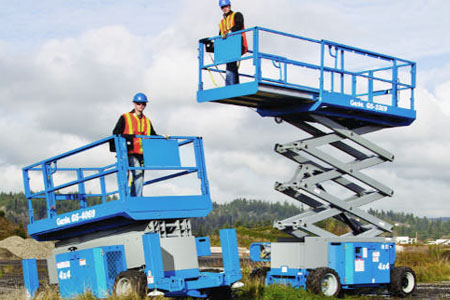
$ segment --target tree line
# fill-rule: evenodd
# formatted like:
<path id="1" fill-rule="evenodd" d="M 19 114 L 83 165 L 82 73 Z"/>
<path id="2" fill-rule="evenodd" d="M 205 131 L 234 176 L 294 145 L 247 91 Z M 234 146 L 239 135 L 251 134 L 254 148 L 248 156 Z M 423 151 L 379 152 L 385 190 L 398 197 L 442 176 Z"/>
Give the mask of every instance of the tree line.
<path id="1" fill-rule="evenodd" d="M 286 202 L 282 203 L 240 198 L 224 204 L 213 203 L 213 209 L 207 217 L 192 219 L 193 230 L 198 235 L 207 235 L 215 233 L 220 229 L 240 226 L 250 228 L 272 225 L 275 220 L 282 220 L 301 213 L 305 209 L 300 205 L 296 205 Z M 394 236 L 404 236 L 417 237 L 422 241 L 441 238 L 450 238 L 450 218 L 443 218 L 435 219 L 424 217 L 419 217 L 402 212 L 387 211 L 370 209 L 368 212 L 394 225 Z M 26 226 L 29 222 L 28 211 L 28 202 L 25 197 L 24 193 L 11 193 L 0 192 L 0 214 L 16 225 Z M 328 219 L 317 224 L 322 228 L 340 234 L 347 230 L 343 224 L 333 219 Z M 46 202 L 44 198 L 33 202 L 33 208 L 36 220 L 46 217 Z M 79 209 L 79 202 L 75 200 L 58 201 L 57 209 L 58 213 Z M 100 203 L 101 199 L 89 197 L 87 205 L 93 205 Z"/>
<path id="2" fill-rule="evenodd" d="M 215 233 L 222 228 L 237 227 L 241 226 L 249 228 L 272 225 L 275 220 L 282 220 L 297 215 L 304 211 L 302 206 L 293 205 L 287 202 L 281 203 L 272 203 L 260 200 L 250 200 L 242 198 L 223 204 L 214 203 L 212 212 L 207 216 L 203 218 L 197 218 L 192 220 L 193 228 L 197 235 L 207 235 Z M 450 218 L 439 218 L 435 219 L 424 217 L 420 218 L 411 214 L 406 214 L 403 212 L 399 212 L 370 209 L 368 212 L 373 215 L 394 225 L 393 232 L 395 236 L 401 236 L 418 237 L 419 241 L 442 238 L 450 238 Z M 335 219 L 327 219 L 316 224 L 321 228 L 339 235 L 349 231 L 348 227 Z"/>

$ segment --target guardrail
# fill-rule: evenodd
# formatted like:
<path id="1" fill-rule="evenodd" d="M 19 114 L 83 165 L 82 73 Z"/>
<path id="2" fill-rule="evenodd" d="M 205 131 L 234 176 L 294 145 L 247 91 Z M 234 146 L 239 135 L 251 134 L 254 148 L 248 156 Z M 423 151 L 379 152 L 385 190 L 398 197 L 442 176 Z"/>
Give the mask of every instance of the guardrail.
<path id="1" fill-rule="evenodd" d="M 172 179 L 193 173 L 197 173 L 197 177 L 200 181 L 200 190 L 197 194 L 209 197 L 209 190 L 204 159 L 202 140 L 198 137 L 174 137 L 166 138 L 158 136 L 135 136 L 145 142 L 152 143 L 144 153 L 144 160 L 150 160 L 141 167 L 130 167 L 128 161 L 127 147 L 125 138 L 120 136 L 111 136 L 92 143 L 50 158 L 41 161 L 23 168 L 23 174 L 25 195 L 28 200 L 30 225 L 35 222 L 35 202 L 45 199 L 46 219 L 54 219 L 58 216 L 69 211 L 82 210 L 80 214 L 75 215 L 82 220 L 92 219 L 96 216 L 85 215 L 91 212 L 85 208 L 95 205 L 101 205 L 113 201 L 124 201 L 131 197 L 128 179 L 128 173 L 132 170 L 146 170 L 152 179 L 144 182 L 145 186 Z M 187 163 L 182 164 L 180 160 L 180 148 L 187 145 L 193 145 L 187 154 L 193 154 L 194 158 L 190 158 Z M 79 163 L 78 156 L 85 155 L 84 159 L 89 161 L 95 166 L 78 167 Z M 100 161 L 104 161 L 111 145 L 114 145 L 115 155 L 110 153 L 110 161 L 103 165 Z M 32 182 L 43 181 L 43 186 L 36 191 L 32 191 Z M 69 205 L 60 209 L 59 201 L 73 200 L 76 204 Z M 87 187 L 96 188 L 98 192 L 89 192 Z M 112 175 L 116 175 L 116 180 L 108 179 Z M 65 163 L 70 166 L 62 166 L 66 160 L 72 160 Z M 170 144 L 168 149 L 164 144 Z M 101 147 L 103 152 L 97 151 Z M 146 151 L 153 151 L 149 155 Z M 154 144 L 159 141 L 164 143 Z M 159 171 L 167 171 L 163 174 Z M 75 189 L 68 192 L 67 189 Z"/>
<path id="2" fill-rule="evenodd" d="M 318 102 L 324 93 L 334 93 L 348 95 L 365 101 L 379 103 L 414 110 L 414 90 L 416 83 L 416 64 L 411 61 L 326 40 L 318 40 L 260 27 L 255 27 L 232 33 L 224 40 L 219 35 L 208 39 L 215 44 L 213 63 L 206 63 L 204 41 L 199 42 L 199 91 L 205 90 L 203 76 L 203 72 L 218 73 L 226 73 L 223 69 L 224 64 L 235 61 L 241 62 L 240 77 L 244 80 L 319 93 Z M 241 40 L 239 36 L 244 32 L 249 42 L 249 52 L 241 57 L 229 49 L 241 49 Z M 252 61 L 252 66 L 242 67 L 247 61 Z"/>

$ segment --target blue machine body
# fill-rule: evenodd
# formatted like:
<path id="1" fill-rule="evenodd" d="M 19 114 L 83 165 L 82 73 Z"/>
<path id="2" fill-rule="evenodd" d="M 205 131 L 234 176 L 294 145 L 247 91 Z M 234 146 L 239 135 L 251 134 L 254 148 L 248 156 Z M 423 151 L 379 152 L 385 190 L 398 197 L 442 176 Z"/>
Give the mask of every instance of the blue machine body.
<path id="1" fill-rule="evenodd" d="M 306 288 L 306 284 L 307 276 L 309 275 L 309 271 L 306 269 L 276 268 L 272 268 L 267 274 L 265 281 L 266 285 L 277 284 L 289 285 L 295 288 Z"/>
<path id="2" fill-rule="evenodd" d="M 151 233 L 143 235 L 143 239 L 146 267 L 145 271 L 149 290 L 156 289 L 165 291 L 165 296 L 170 297 L 184 297 L 186 296 L 204 298 L 208 297 L 203 290 L 213 287 L 229 286 L 242 278 L 239 257 L 236 233 L 234 229 L 223 229 L 219 231 L 222 249 L 222 253 L 224 272 L 217 273 L 207 272 L 200 272 L 199 269 L 191 269 L 179 270 L 171 272 L 164 271 L 160 239 L 158 234 Z M 197 238 L 197 256 L 204 256 L 210 254 L 209 239 L 203 238 Z"/>
<path id="3" fill-rule="evenodd" d="M 38 241 L 63 239 L 146 220 L 188 218 L 206 216 L 212 209 L 204 157 L 202 139 L 198 137 L 171 137 L 167 139 L 159 136 L 139 136 L 143 139 L 144 167 L 129 167 L 125 137 L 112 136 L 68 152 L 44 160 L 23 168 L 25 194 L 29 204 L 30 223 L 28 227 L 28 234 Z M 131 197 L 128 182 L 128 171 L 135 169 L 144 170 L 152 178 L 143 184 L 147 186 L 176 179 L 191 174 L 197 174 L 198 190 L 191 195 L 153 195 L 141 197 Z M 115 145 L 116 156 L 105 165 L 82 167 L 65 167 L 64 162 L 84 154 L 94 159 L 99 148 L 108 146 L 108 142 Z M 37 220 L 34 208 L 37 201 L 45 202 L 46 216 Z M 58 211 L 59 203 L 70 199 L 76 203 L 74 211 Z M 181 164 L 180 153 L 185 147 L 191 156 L 185 164 Z M 37 191 L 33 189 L 31 179 L 45 183 L 43 188 Z M 91 206 L 89 200 L 100 199 L 97 204 Z M 99 192 L 89 192 L 87 188 L 93 186 Z"/>
<path id="4" fill-rule="evenodd" d="M 396 255 L 395 254 L 395 243 L 363 242 L 331 242 L 328 246 L 328 267 L 336 271 L 339 276 L 342 288 L 347 289 L 351 289 L 365 287 L 384 287 L 390 283 L 390 270 L 394 267 Z M 271 268 L 266 277 L 266 284 L 283 284 L 292 286 L 298 288 L 306 288 L 306 281 L 311 269 L 307 268 L 298 269 L 286 267 L 279 268 Z M 258 259 L 258 250 L 254 249 L 251 258 L 254 261 L 267 261 L 263 259 Z M 258 244 L 254 246 L 258 249 Z"/>
<path id="5" fill-rule="evenodd" d="M 232 33 L 225 39 L 219 36 L 210 39 L 214 42 L 214 60 L 211 64 L 206 61 L 204 45 L 199 44 L 199 83 L 197 95 L 197 102 L 215 102 L 252 107 L 262 116 L 280 116 L 288 114 L 306 114 L 314 113 L 336 118 L 344 118 L 364 123 L 371 123 L 388 127 L 409 125 L 417 118 L 414 106 L 414 90 L 416 83 L 416 64 L 410 61 L 387 55 L 357 48 L 326 40 L 317 40 L 260 27 L 255 27 Z M 203 72 L 224 73 L 223 64 L 234 61 L 240 61 L 240 84 L 225 86 L 206 86 Z M 240 56 L 241 33 L 246 33 L 249 46 L 248 54 Z M 277 44 L 282 46 L 276 49 Z"/>
<path id="6" fill-rule="evenodd" d="M 330 243 L 329 248 L 329 267 L 337 271 L 341 279 L 342 286 L 347 287 L 351 287 L 355 285 L 389 284 L 390 280 L 390 270 L 394 267 L 395 259 L 395 243 L 373 243 L 355 242 L 353 243 Z"/>
<path id="7" fill-rule="evenodd" d="M 111 294 L 115 279 L 118 274 L 127 269 L 125 258 L 124 248 L 121 246 L 115 246 L 101 247 L 65 253 L 56 255 L 56 263 L 59 282 L 59 289 L 61 297 L 68 299 L 72 298 L 89 291 L 98 298 L 104 298 Z"/>

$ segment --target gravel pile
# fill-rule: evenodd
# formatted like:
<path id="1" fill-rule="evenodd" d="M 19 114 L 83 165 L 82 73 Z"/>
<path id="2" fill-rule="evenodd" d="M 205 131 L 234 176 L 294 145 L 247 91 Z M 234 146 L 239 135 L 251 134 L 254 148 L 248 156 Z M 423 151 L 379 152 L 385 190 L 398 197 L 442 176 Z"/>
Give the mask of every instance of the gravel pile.
<path id="1" fill-rule="evenodd" d="M 31 238 L 25 239 L 18 236 L 12 236 L 0 241 L 0 247 L 5 249 L 20 259 L 31 258 L 44 259 L 50 256 L 51 252 L 54 248 L 54 242 L 38 242 Z"/>
<path id="2" fill-rule="evenodd" d="M 4 248 L 0 248 L 0 260 L 20 260 L 21 258 L 15 255 L 8 250 Z"/>

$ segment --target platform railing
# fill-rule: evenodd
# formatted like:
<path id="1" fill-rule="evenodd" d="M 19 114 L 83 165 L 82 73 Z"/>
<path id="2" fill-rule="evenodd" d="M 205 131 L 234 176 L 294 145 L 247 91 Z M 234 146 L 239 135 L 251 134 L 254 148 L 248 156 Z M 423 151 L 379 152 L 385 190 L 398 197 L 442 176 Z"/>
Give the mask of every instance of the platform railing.
<path id="1" fill-rule="evenodd" d="M 209 190 L 204 159 L 202 140 L 198 137 L 184 137 L 176 136 L 168 138 L 157 136 L 135 136 L 140 139 L 155 140 L 174 141 L 178 148 L 191 144 L 194 146 L 192 152 L 195 157 L 191 166 L 178 165 L 174 164 L 166 165 L 160 161 L 152 165 L 147 164 L 143 167 L 129 167 L 126 140 L 123 136 L 111 136 L 92 143 L 64 153 L 41 161 L 23 168 L 23 174 L 25 195 L 28 201 L 30 225 L 35 222 L 35 214 L 33 206 L 34 201 L 41 201 L 45 198 L 46 214 L 47 219 L 57 218 L 58 214 L 56 205 L 58 201 L 71 200 L 77 201 L 79 206 L 75 210 L 87 208 L 89 198 L 97 199 L 94 205 L 100 205 L 110 201 L 124 201 L 130 194 L 128 176 L 130 170 L 144 170 L 150 173 L 163 170 L 172 174 L 156 175 L 153 179 L 144 182 L 144 186 L 171 179 L 193 173 L 197 173 L 197 177 L 200 181 L 200 195 L 209 195 Z M 107 146 L 117 153 L 111 155 L 112 164 L 90 167 L 62 167 L 58 166 L 68 162 L 61 162 L 65 159 L 72 159 L 77 155 L 90 152 L 95 155 L 93 149 Z M 40 177 L 43 182 L 43 188 L 32 192 L 32 182 Z M 87 182 L 97 182 L 98 193 L 87 192 Z M 55 185 L 55 175 L 70 177 L 72 179 L 61 180 Z M 116 174 L 117 184 L 105 177 Z M 68 193 L 62 190 L 72 187 L 76 190 Z M 107 190 L 107 185 L 114 187 Z M 104 148 L 105 153 L 110 151 Z"/>
<path id="2" fill-rule="evenodd" d="M 238 32 L 230 33 L 226 39 L 245 33 L 249 41 L 249 51 L 237 60 L 243 63 L 248 60 L 252 61 L 253 71 L 244 70 L 240 68 L 240 77 L 245 80 L 255 81 L 262 84 L 270 84 L 290 88 L 310 91 L 318 93 L 319 102 L 324 93 L 334 93 L 343 94 L 366 101 L 377 103 L 384 100 L 383 104 L 414 110 L 414 90 L 416 83 L 416 64 L 411 61 L 330 41 L 326 40 L 318 40 L 265 28 L 259 27 L 253 27 Z M 207 71 L 213 73 L 225 73 L 223 66 L 228 62 L 237 61 L 235 56 L 218 62 L 206 63 L 204 43 L 199 43 L 199 91 L 204 90 L 203 73 Z M 296 73 L 303 70 L 313 71 L 316 79 L 313 83 L 304 82 L 295 75 L 289 73 Z M 223 47 L 240 47 L 240 43 L 236 45 L 224 43 L 220 35 L 209 39 L 216 45 L 214 50 L 216 55 L 218 40 L 222 40 Z M 299 51 L 287 51 L 280 46 L 278 50 L 272 45 L 288 45 L 285 43 L 300 42 L 293 47 Z M 314 47 L 314 52 L 302 51 L 306 45 Z M 315 60 L 305 59 L 310 54 L 317 54 Z M 270 76 L 274 68 L 277 70 L 277 77 Z M 270 51 L 265 50 L 267 44 L 271 45 Z M 281 38 L 280 42 L 274 42 L 274 38 Z M 400 93 L 405 95 L 400 103 Z M 283 55 L 283 52 L 289 52 L 289 55 Z"/>

